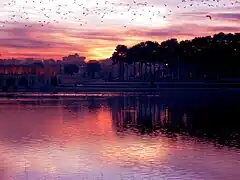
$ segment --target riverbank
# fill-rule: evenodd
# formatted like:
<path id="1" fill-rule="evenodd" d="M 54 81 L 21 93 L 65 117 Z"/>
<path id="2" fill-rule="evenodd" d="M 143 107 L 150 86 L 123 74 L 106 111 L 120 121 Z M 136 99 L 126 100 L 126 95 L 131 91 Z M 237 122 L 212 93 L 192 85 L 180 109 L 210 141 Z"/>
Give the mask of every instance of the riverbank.
<path id="1" fill-rule="evenodd" d="M 162 82 L 152 83 L 152 84 L 148 82 L 92 82 L 90 83 L 82 84 L 74 86 L 49 86 L 30 88 L 21 88 L 9 89 L 5 91 L 4 92 L 20 92 L 18 93 L 25 92 L 29 92 L 54 93 L 69 92 L 73 93 L 80 92 L 157 92 L 163 90 L 168 90 L 175 89 L 173 90 L 184 89 L 190 89 L 188 90 L 195 89 L 203 89 L 201 90 L 208 89 L 233 89 L 240 90 L 240 83 L 216 82 Z M 3 93 L 3 92 L 2 90 L 1 93 Z"/>

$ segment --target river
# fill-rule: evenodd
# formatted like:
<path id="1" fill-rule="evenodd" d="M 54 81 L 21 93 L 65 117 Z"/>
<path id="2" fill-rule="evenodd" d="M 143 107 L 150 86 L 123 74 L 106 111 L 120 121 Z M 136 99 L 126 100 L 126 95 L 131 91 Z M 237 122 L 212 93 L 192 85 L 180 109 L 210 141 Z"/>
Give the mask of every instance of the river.
<path id="1" fill-rule="evenodd" d="M 185 180 L 238 180 L 240 176 L 240 132 L 239 119 L 240 97 L 239 92 L 219 91 L 173 91 L 163 92 L 156 95 L 107 95 L 71 96 L 4 98 L 0 98 L 0 180 L 7 180 L 13 179 L 22 180 L 48 180 L 52 179 L 69 180 L 97 179 L 102 180 L 148 180 L 174 179 Z"/>

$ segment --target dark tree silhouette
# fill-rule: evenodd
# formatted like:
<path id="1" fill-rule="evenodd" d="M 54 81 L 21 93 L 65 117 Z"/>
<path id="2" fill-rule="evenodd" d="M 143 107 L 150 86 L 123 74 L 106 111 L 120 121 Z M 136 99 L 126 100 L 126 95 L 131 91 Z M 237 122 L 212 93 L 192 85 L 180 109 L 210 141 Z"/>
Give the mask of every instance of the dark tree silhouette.
<path id="1" fill-rule="evenodd" d="M 58 80 L 56 76 L 52 77 L 51 78 L 51 85 L 54 86 L 58 86 Z"/>
<path id="2" fill-rule="evenodd" d="M 8 87 L 14 87 L 15 86 L 15 82 L 16 80 L 15 79 L 10 77 L 11 78 L 7 78 L 6 81 L 7 88 Z"/>
<path id="3" fill-rule="evenodd" d="M 23 77 L 19 80 L 19 84 L 18 82 L 19 86 L 23 86 L 27 87 L 28 85 L 28 80 L 24 77 Z"/>
<path id="4" fill-rule="evenodd" d="M 3 79 L 4 78 L 0 77 L 0 86 L 3 86 Z"/>
<path id="5" fill-rule="evenodd" d="M 78 73 L 79 69 L 79 67 L 75 64 L 65 64 L 64 67 L 64 73 L 70 75 L 72 75 Z"/>
<path id="6" fill-rule="evenodd" d="M 97 72 L 98 73 L 99 73 L 101 69 L 101 66 L 99 62 L 97 61 L 89 61 L 87 64 L 87 70 L 89 77 L 90 75 L 92 79 L 94 79 Z"/>
<path id="7" fill-rule="evenodd" d="M 127 60 L 127 54 L 128 50 L 127 46 L 123 45 L 117 45 L 116 49 L 115 50 L 112 55 L 111 60 L 112 58 L 113 64 L 119 63 L 117 64 L 121 65 L 119 67 L 119 76 L 121 80 L 124 80 L 124 64 Z"/>
<path id="8" fill-rule="evenodd" d="M 129 48 L 124 45 L 118 45 L 112 55 L 113 64 L 119 64 L 120 71 L 119 72 L 119 76 L 123 81 L 124 69 L 125 64 L 134 64 L 134 75 L 136 70 L 136 63 L 139 63 L 139 71 L 142 80 L 151 80 L 158 79 L 156 76 L 156 64 L 167 64 L 172 78 L 176 78 L 181 79 L 186 78 L 195 80 L 202 79 L 200 80 L 208 79 L 217 80 L 225 78 L 240 78 L 240 33 L 230 34 L 225 34 L 221 32 L 212 36 L 201 37 L 197 37 L 191 40 L 187 40 L 178 42 L 177 39 L 171 39 L 164 41 L 160 44 L 151 41 L 141 42 Z"/>

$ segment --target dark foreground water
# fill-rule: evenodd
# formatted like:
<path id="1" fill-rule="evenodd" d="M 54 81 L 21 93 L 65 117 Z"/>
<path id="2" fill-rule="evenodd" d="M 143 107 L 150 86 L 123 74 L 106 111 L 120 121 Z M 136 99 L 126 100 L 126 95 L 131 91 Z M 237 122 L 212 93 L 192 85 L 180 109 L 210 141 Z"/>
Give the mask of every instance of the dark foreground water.
<path id="1" fill-rule="evenodd" d="M 162 92 L 157 96 L 96 96 L 49 98 L 36 98 L 0 99 L 0 180 L 8 180 L 12 179 L 23 180 L 48 180 L 52 179 L 65 180 L 101 179 L 106 180 L 159 180 L 163 179 L 196 180 L 238 180 L 240 176 L 240 120 L 239 116 L 240 100 L 239 92 L 215 91 L 204 92 L 200 91 Z"/>

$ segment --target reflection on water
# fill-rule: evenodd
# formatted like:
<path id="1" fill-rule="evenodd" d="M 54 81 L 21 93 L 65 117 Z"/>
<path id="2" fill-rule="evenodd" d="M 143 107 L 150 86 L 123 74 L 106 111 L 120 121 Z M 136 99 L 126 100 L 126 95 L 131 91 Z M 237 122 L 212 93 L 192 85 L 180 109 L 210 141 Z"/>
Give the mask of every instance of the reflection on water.
<path id="1" fill-rule="evenodd" d="M 198 137 L 200 141 L 204 139 L 217 141 L 218 146 L 219 145 L 239 146 L 240 140 L 238 121 L 239 117 L 238 107 L 240 107 L 240 102 L 233 102 L 230 104 L 223 104 L 218 101 L 202 103 L 203 102 L 194 102 L 194 104 L 187 104 L 190 102 L 174 102 L 173 104 L 169 103 L 161 103 L 161 98 L 151 97 L 144 97 L 140 98 L 132 97 L 119 97 L 112 99 L 111 105 L 113 117 L 112 118 L 118 131 L 123 131 L 131 129 L 137 131 L 142 134 L 160 132 L 173 138 L 179 135 L 188 135 L 188 137 Z"/>
<path id="2" fill-rule="evenodd" d="M 0 179 L 6 180 L 15 179 L 22 180 L 57 179 L 65 179 L 80 180 L 85 178 L 92 179 L 122 180 L 127 179 L 149 179 L 153 180 L 168 179 L 217 179 L 229 179 L 234 180 L 239 178 L 240 158 L 240 138 L 239 115 L 238 110 L 240 103 L 238 94 L 222 92 L 166 92 L 156 96 L 89 96 L 70 98 L 50 98 L 0 99 Z"/>

